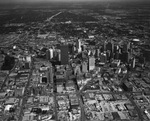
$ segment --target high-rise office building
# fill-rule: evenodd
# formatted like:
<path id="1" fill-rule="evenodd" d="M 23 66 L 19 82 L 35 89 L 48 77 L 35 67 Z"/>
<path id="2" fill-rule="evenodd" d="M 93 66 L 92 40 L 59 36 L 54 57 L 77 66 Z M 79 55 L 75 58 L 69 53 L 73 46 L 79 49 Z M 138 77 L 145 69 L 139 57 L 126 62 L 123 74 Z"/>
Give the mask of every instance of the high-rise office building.
<path id="1" fill-rule="evenodd" d="M 131 68 L 135 68 L 135 61 L 136 61 L 134 57 L 131 62 Z"/>
<path id="2" fill-rule="evenodd" d="M 82 51 L 81 44 L 81 40 L 79 38 L 76 43 L 77 51 L 80 52 Z"/>
<path id="3" fill-rule="evenodd" d="M 54 55 L 53 49 L 49 49 L 50 53 L 50 59 L 54 58 L 53 57 L 53 53 Z"/>
<path id="4" fill-rule="evenodd" d="M 88 67 L 87 62 L 83 62 L 81 66 L 82 72 L 83 73 L 89 72 L 88 71 Z"/>
<path id="5" fill-rule="evenodd" d="M 90 56 L 92 52 L 91 50 L 88 50 L 88 56 Z"/>
<path id="6" fill-rule="evenodd" d="M 106 51 L 107 60 L 109 61 L 111 58 L 111 51 L 109 50 Z"/>
<path id="7" fill-rule="evenodd" d="M 114 53 L 118 52 L 119 51 L 119 47 L 120 46 L 116 45 L 114 47 Z"/>
<path id="8" fill-rule="evenodd" d="M 104 42 L 102 46 L 102 48 L 100 48 L 101 52 L 107 51 L 106 50 L 106 42 Z"/>
<path id="9" fill-rule="evenodd" d="M 107 61 L 107 57 L 106 53 L 101 53 L 100 57 L 100 61 L 103 63 L 106 63 Z"/>
<path id="10" fill-rule="evenodd" d="M 96 49 L 95 56 L 97 58 L 99 58 L 100 54 L 100 50 L 98 49 Z"/>
<path id="11" fill-rule="evenodd" d="M 114 52 L 114 43 L 112 42 L 108 42 L 106 45 L 106 50 L 111 50 L 109 51 Z"/>
<path id="12" fill-rule="evenodd" d="M 54 49 L 53 52 L 53 59 L 55 59 L 56 61 L 57 57 L 56 59 L 57 55 L 57 49 Z"/>
<path id="13" fill-rule="evenodd" d="M 50 51 L 48 49 L 46 52 L 46 59 L 49 60 L 50 60 Z"/>
<path id="14" fill-rule="evenodd" d="M 143 52 L 143 54 L 145 58 L 146 61 L 150 61 L 150 49 L 145 49 Z"/>
<path id="15" fill-rule="evenodd" d="M 31 67 L 31 63 L 29 62 L 25 62 L 24 67 L 26 69 L 30 69 Z"/>
<path id="16" fill-rule="evenodd" d="M 46 58 L 47 60 L 51 60 L 53 57 L 54 53 L 53 49 L 50 49 L 46 51 Z"/>
<path id="17" fill-rule="evenodd" d="M 68 64 L 69 62 L 69 54 L 68 45 L 62 45 L 61 48 L 61 64 L 64 65 Z"/>
<path id="18" fill-rule="evenodd" d="M 73 44 L 69 44 L 68 46 L 69 52 L 70 54 L 74 54 L 74 45 Z"/>
<path id="19" fill-rule="evenodd" d="M 133 86 L 128 82 L 123 82 L 122 87 L 124 90 L 125 91 L 133 91 Z"/>
<path id="20" fill-rule="evenodd" d="M 128 63 L 130 59 L 130 53 L 128 52 L 124 53 L 122 53 L 121 56 L 121 58 L 120 58 L 122 62 Z"/>
<path id="21" fill-rule="evenodd" d="M 49 83 L 53 83 L 53 79 L 54 77 L 53 72 L 53 68 L 51 63 L 49 70 Z"/>
<path id="22" fill-rule="evenodd" d="M 84 51 L 86 50 L 86 45 L 81 45 L 81 50 Z"/>
<path id="23" fill-rule="evenodd" d="M 60 56 L 61 58 L 61 54 L 59 49 L 55 49 L 53 52 L 53 57 L 56 61 L 60 61 L 61 60 Z"/>
<path id="24" fill-rule="evenodd" d="M 116 60 L 120 59 L 120 53 L 118 52 L 117 51 L 114 55 L 114 59 L 118 59 Z"/>
<path id="25" fill-rule="evenodd" d="M 122 51 L 124 52 L 128 52 L 130 48 L 130 43 L 125 43 L 123 46 Z"/>
<path id="26" fill-rule="evenodd" d="M 95 67 L 95 57 L 89 57 L 88 65 L 89 67 L 89 71 L 94 69 Z"/>
<path id="27" fill-rule="evenodd" d="M 61 50 L 57 50 L 57 54 L 59 55 L 57 55 L 58 61 L 61 61 Z"/>

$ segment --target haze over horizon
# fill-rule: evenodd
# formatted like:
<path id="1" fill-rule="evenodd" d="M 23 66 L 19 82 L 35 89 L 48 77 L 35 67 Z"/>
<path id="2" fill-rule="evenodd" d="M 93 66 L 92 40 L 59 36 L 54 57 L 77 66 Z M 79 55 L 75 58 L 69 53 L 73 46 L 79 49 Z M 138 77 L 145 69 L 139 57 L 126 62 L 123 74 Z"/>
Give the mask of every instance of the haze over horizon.
<path id="1" fill-rule="evenodd" d="M 120 2 L 127 2 L 125 1 L 132 2 L 139 2 L 150 1 L 148 0 L 0 0 L 0 3 L 26 3 L 30 2 L 28 3 L 34 2 L 32 3 L 36 2 L 34 3 L 41 2 L 109 2 L 107 1 L 112 2 L 117 2 L 115 1 Z"/>

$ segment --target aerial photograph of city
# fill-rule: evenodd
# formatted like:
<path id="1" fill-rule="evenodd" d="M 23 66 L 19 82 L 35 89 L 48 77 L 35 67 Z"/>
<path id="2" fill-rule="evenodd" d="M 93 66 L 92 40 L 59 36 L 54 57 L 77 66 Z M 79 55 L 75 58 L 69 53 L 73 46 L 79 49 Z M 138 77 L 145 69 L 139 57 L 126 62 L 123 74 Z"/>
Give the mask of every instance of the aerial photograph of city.
<path id="1" fill-rule="evenodd" d="M 150 0 L 0 0 L 0 121 L 150 121 Z"/>

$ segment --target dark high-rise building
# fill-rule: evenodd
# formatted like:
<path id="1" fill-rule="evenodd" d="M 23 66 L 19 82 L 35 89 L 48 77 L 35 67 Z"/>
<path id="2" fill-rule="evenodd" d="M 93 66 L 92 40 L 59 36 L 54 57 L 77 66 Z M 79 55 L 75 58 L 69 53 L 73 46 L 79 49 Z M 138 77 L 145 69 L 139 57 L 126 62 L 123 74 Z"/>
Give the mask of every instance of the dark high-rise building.
<path id="1" fill-rule="evenodd" d="M 49 73 L 48 78 L 49 76 L 49 83 L 53 83 L 53 79 L 54 77 L 53 72 L 53 68 L 51 64 L 49 70 L 49 71 L 48 75 Z"/>
<path id="2" fill-rule="evenodd" d="M 84 51 L 86 50 L 86 45 L 81 45 L 81 50 Z"/>
<path id="3" fill-rule="evenodd" d="M 69 44 L 68 46 L 69 52 L 70 54 L 74 54 L 74 45 L 73 44 Z"/>
<path id="4" fill-rule="evenodd" d="M 60 49 L 60 44 L 56 44 L 56 48 L 59 49 Z"/>
<path id="5" fill-rule="evenodd" d="M 118 52 L 117 51 L 114 55 L 114 59 L 118 59 L 116 60 L 120 59 L 120 53 Z"/>
<path id="6" fill-rule="evenodd" d="M 131 48 L 131 44 L 129 43 L 125 43 L 123 46 L 122 51 L 124 52 L 128 52 Z"/>
<path id="7" fill-rule="evenodd" d="M 108 43 L 104 42 L 102 46 L 100 48 L 100 52 L 102 52 L 106 51 L 106 44 Z"/>
<path id="8" fill-rule="evenodd" d="M 100 57 L 100 61 L 103 63 L 106 63 L 107 61 L 107 57 L 106 53 L 101 53 Z"/>
<path id="9" fill-rule="evenodd" d="M 96 49 L 95 56 L 97 58 L 99 58 L 100 54 L 100 50 L 98 49 Z"/>
<path id="10" fill-rule="evenodd" d="M 108 42 L 106 45 L 106 50 L 111 50 L 109 51 L 114 52 L 114 43 L 112 42 Z"/>
<path id="11" fill-rule="evenodd" d="M 46 59 L 49 60 L 50 60 L 50 51 L 48 49 L 46 52 Z"/>
<path id="12" fill-rule="evenodd" d="M 143 53 L 144 56 L 146 61 L 150 61 L 150 49 L 145 49 Z"/>
<path id="13" fill-rule="evenodd" d="M 130 53 L 128 52 L 124 53 L 122 53 L 121 56 L 121 58 L 120 58 L 122 62 L 128 63 L 130 59 Z"/>
<path id="14" fill-rule="evenodd" d="M 119 47 L 120 46 L 116 45 L 114 47 L 114 53 L 118 52 L 119 51 Z"/>
<path id="15" fill-rule="evenodd" d="M 122 87 L 124 90 L 125 91 L 132 91 L 133 90 L 133 86 L 128 82 L 124 82 L 122 85 Z"/>
<path id="16" fill-rule="evenodd" d="M 61 64 L 64 65 L 68 64 L 69 62 L 69 52 L 68 45 L 62 45 L 61 48 Z"/>
<path id="17" fill-rule="evenodd" d="M 110 60 L 111 58 L 111 51 L 109 50 L 106 52 L 107 60 Z"/>
<path id="18" fill-rule="evenodd" d="M 31 63 L 27 62 L 25 62 L 24 67 L 26 69 L 30 69 Z"/>

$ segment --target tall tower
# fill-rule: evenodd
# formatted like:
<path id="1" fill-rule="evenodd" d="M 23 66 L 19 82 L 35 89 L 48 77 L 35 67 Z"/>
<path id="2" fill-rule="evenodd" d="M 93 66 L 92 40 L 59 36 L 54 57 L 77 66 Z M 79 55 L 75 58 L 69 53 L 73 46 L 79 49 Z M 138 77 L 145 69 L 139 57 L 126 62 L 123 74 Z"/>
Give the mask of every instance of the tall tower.
<path id="1" fill-rule="evenodd" d="M 108 42 L 106 46 L 106 49 L 112 51 L 110 52 L 114 52 L 114 43 L 112 42 Z"/>
<path id="2" fill-rule="evenodd" d="M 80 52 L 82 51 L 81 44 L 81 40 L 79 38 L 76 43 L 77 51 Z"/>
<path id="3" fill-rule="evenodd" d="M 48 49 L 46 52 L 46 59 L 49 60 L 50 60 L 50 51 Z"/>
<path id="4" fill-rule="evenodd" d="M 99 58 L 100 54 L 100 50 L 98 49 L 96 49 L 95 56 L 97 58 Z"/>
<path id="5" fill-rule="evenodd" d="M 100 57 L 100 61 L 103 63 L 106 63 L 107 61 L 107 57 L 106 53 L 101 53 Z"/>
<path id="6" fill-rule="evenodd" d="M 68 64 L 69 62 L 69 52 L 68 45 L 62 45 L 61 48 L 61 64 L 64 65 Z"/>
<path id="7" fill-rule="evenodd" d="M 123 43 L 123 50 L 121 50 L 125 53 L 128 52 L 129 48 L 129 43 L 125 43 L 124 45 Z"/>
<path id="8" fill-rule="evenodd" d="M 49 49 L 50 53 L 50 59 L 52 59 L 54 54 L 53 49 Z"/>
<path id="9" fill-rule="evenodd" d="M 53 75 L 54 77 L 53 72 L 53 68 L 52 64 L 50 64 L 49 73 L 49 83 L 53 83 Z"/>
<path id="10" fill-rule="evenodd" d="M 87 62 L 83 62 L 81 66 L 82 70 L 83 74 L 84 73 L 88 72 L 88 68 L 86 67 L 88 67 Z"/>
<path id="11" fill-rule="evenodd" d="M 123 62 L 128 63 L 130 59 L 130 53 L 128 52 L 124 53 L 122 53 L 121 56 L 121 61 Z"/>
<path id="12" fill-rule="evenodd" d="M 89 71 L 94 69 L 95 67 L 95 58 L 93 57 L 89 57 L 89 62 L 88 63 L 89 67 Z"/>

